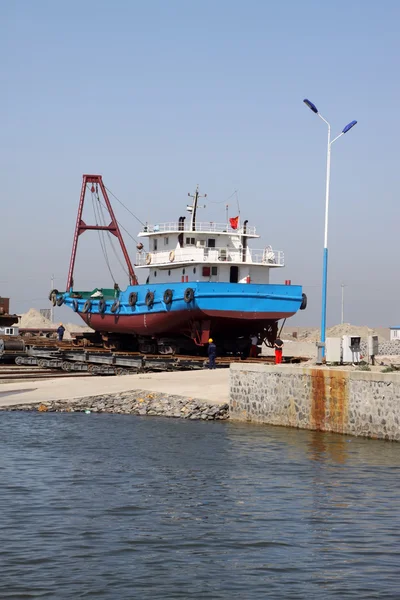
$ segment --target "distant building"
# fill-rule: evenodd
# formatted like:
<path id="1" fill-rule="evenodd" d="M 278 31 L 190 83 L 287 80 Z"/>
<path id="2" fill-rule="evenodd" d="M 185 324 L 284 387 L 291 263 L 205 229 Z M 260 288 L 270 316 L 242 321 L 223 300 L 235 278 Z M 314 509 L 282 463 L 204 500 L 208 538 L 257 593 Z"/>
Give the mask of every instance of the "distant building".
<path id="1" fill-rule="evenodd" d="M 400 340 L 400 326 L 392 326 L 394 327 L 390 327 L 390 341 L 396 340 Z"/>

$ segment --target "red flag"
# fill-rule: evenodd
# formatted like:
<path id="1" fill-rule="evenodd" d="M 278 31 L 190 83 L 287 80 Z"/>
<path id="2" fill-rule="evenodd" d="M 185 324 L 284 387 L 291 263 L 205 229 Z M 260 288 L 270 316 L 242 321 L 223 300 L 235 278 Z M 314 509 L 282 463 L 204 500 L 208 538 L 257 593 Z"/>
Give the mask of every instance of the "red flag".
<path id="1" fill-rule="evenodd" d="M 239 216 L 232 218 L 229 219 L 230 225 L 232 229 L 237 229 L 238 227 L 239 220 Z"/>

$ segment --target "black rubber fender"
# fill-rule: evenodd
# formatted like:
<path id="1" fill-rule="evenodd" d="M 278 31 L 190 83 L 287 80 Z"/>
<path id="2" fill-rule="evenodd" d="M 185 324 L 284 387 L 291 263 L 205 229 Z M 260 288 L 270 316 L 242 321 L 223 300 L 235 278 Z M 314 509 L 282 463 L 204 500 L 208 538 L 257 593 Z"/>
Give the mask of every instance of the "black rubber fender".
<path id="1" fill-rule="evenodd" d="M 111 311 L 112 313 L 116 313 L 118 310 L 120 306 L 120 302 L 117 298 L 112 305 L 111 307 Z"/>
<path id="2" fill-rule="evenodd" d="M 58 293 L 59 293 L 57 289 L 53 289 L 50 293 L 49 296 L 49 300 L 51 301 L 53 306 L 56 306 L 57 302 L 57 297 Z"/>
<path id="3" fill-rule="evenodd" d="M 90 312 L 92 304 L 92 301 L 89 299 L 87 299 L 83 306 L 82 311 L 82 313 L 85 313 Z"/>
<path id="4" fill-rule="evenodd" d="M 62 306 L 64 303 L 64 298 L 65 297 L 61 296 L 57 299 L 56 303 L 58 307 Z"/>
<path id="5" fill-rule="evenodd" d="M 307 301 L 308 303 L 307 297 L 305 293 L 303 293 L 302 296 L 302 302 L 300 306 L 300 310 L 305 310 L 307 306 Z"/>
<path id="6" fill-rule="evenodd" d="M 72 303 L 72 307 L 74 312 L 78 312 L 79 304 L 78 306 L 78 302 L 75 298 Z"/>
<path id="7" fill-rule="evenodd" d="M 103 314 L 105 312 L 106 308 L 106 302 L 103 297 L 99 300 L 98 309 L 100 314 Z"/>
<path id="8" fill-rule="evenodd" d="M 133 307 L 136 306 L 138 299 L 138 293 L 136 292 L 131 292 L 129 295 L 128 302 L 129 306 Z"/>
<path id="9" fill-rule="evenodd" d="M 171 289 L 167 289 L 164 291 L 163 300 L 166 305 L 167 305 L 171 304 L 173 299 L 173 292 Z"/>
<path id="10" fill-rule="evenodd" d="M 154 292 L 150 291 L 148 291 L 145 298 L 145 302 L 146 306 L 150 307 L 153 306 L 154 302 Z"/>
<path id="11" fill-rule="evenodd" d="M 184 301 L 187 303 L 189 303 L 193 301 L 194 297 L 194 292 L 193 288 L 186 288 L 185 292 L 184 293 Z"/>

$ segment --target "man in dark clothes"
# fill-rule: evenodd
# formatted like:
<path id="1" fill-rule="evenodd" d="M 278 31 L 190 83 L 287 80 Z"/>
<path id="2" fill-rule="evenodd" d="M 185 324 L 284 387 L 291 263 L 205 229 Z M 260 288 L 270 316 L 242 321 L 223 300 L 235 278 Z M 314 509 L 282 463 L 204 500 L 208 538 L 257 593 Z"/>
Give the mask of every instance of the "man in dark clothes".
<path id="1" fill-rule="evenodd" d="M 278 337 L 275 341 L 274 345 L 275 351 L 275 364 L 281 364 L 282 362 L 282 357 L 283 341 Z"/>
<path id="2" fill-rule="evenodd" d="M 58 340 L 58 341 L 62 341 L 64 335 L 65 329 L 62 323 L 61 322 L 57 330 Z"/>
<path id="3" fill-rule="evenodd" d="M 208 355 L 209 359 L 209 363 L 208 368 L 211 369 L 215 369 L 216 367 L 215 363 L 217 351 L 215 343 L 214 343 L 212 338 L 209 338 Z"/>

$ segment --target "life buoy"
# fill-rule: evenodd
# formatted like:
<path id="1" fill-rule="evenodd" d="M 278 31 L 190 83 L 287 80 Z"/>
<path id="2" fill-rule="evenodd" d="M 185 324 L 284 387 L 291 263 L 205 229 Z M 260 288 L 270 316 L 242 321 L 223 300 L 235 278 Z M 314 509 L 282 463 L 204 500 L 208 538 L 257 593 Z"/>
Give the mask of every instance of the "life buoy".
<path id="1" fill-rule="evenodd" d="M 163 300 L 166 305 L 168 305 L 172 303 L 173 295 L 173 293 L 171 289 L 166 289 L 163 296 Z"/>
<path id="2" fill-rule="evenodd" d="M 57 299 L 56 303 L 58 307 L 62 306 L 64 302 L 64 297 L 62 296 Z"/>
<path id="3" fill-rule="evenodd" d="M 111 307 L 111 311 L 112 313 L 116 313 L 118 310 L 120 306 L 120 302 L 117 298 L 112 305 Z"/>
<path id="4" fill-rule="evenodd" d="M 92 304 L 91 300 L 89 298 L 84 304 L 82 309 L 82 313 L 86 313 L 90 311 Z"/>
<path id="5" fill-rule="evenodd" d="M 184 293 L 184 301 L 187 303 L 189 303 L 193 301 L 194 297 L 194 290 L 191 288 L 187 288 Z"/>
<path id="6" fill-rule="evenodd" d="M 72 303 L 72 307 L 74 312 L 78 312 L 78 307 L 79 309 L 78 303 L 76 299 L 74 299 Z"/>
<path id="7" fill-rule="evenodd" d="M 148 265 L 152 264 L 151 263 L 152 258 L 150 253 L 149 252 L 146 256 L 146 264 Z"/>
<path id="8" fill-rule="evenodd" d="M 154 303 L 154 292 L 150 291 L 148 291 L 145 298 L 145 304 L 149 307 L 151 307 Z"/>
<path id="9" fill-rule="evenodd" d="M 302 302 L 300 306 L 300 310 L 305 310 L 307 306 L 307 297 L 305 293 L 303 293 L 302 296 Z"/>
<path id="10" fill-rule="evenodd" d="M 131 292 L 129 295 L 128 302 L 131 307 L 134 307 L 137 303 L 138 299 L 138 295 L 137 292 Z"/>
<path id="11" fill-rule="evenodd" d="M 171 250 L 169 254 L 169 260 L 170 262 L 174 262 L 175 258 L 175 251 L 173 250 Z"/>
<path id="12" fill-rule="evenodd" d="M 103 297 L 99 300 L 98 309 L 100 314 L 103 314 L 105 312 L 106 308 L 106 302 Z"/>

